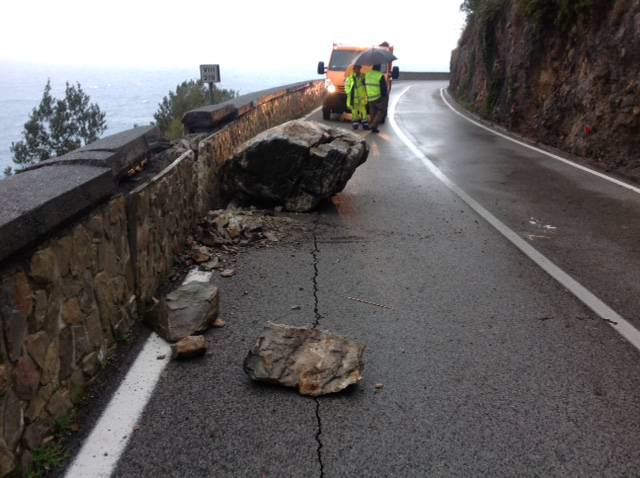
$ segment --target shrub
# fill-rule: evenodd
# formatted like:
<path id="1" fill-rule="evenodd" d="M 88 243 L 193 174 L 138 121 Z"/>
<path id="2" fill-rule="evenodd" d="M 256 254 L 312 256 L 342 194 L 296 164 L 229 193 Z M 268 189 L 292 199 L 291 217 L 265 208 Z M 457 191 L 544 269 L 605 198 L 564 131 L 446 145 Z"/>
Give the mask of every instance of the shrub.
<path id="1" fill-rule="evenodd" d="M 189 80 L 177 85 L 175 92 L 170 91 L 163 99 L 154 115 L 156 123 L 163 133 L 169 139 L 176 139 L 184 135 L 184 130 L 182 122 L 182 116 L 190 110 L 209 104 L 210 100 L 210 94 L 208 88 L 201 81 Z M 237 92 L 230 89 L 218 89 L 214 84 L 213 95 L 213 103 L 219 103 L 237 97 Z"/>

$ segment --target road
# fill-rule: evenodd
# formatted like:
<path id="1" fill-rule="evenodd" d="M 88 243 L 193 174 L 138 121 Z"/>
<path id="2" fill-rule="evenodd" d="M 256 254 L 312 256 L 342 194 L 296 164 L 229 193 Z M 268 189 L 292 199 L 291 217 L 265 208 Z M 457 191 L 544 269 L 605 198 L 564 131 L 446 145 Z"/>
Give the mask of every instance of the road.
<path id="1" fill-rule="evenodd" d="M 168 364 L 115 471 L 117 477 L 296 476 L 628 476 L 640 474 L 640 353 L 607 322 L 584 305 L 572 292 L 551 277 L 432 173 L 396 134 L 388 121 L 377 136 L 366 134 L 372 153 L 342 193 L 320 213 L 302 217 L 314 231 L 300 240 L 269 249 L 254 249 L 242 255 L 237 275 L 222 284 L 222 311 L 228 326 L 206 333 L 212 351 L 202 360 Z M 397 82 L 393 91 L 398 127 L 449 179 L 502 223 L 625 318 L 640 327 L 637 300 L 640 289 L 640 194 L 495 136 L 455 115 L 441 99 L 439 82 Z M 253 385 L 242 372 L 242 360 L 267 319 L 295 325 L 312 325 L 317 318 L 320 327 L 363 341 L 367 344 L 365 380 L 344 394 L 313 400 L 281 388 Z M 354 297 L 391 307 L 382 308 L 348 299 Z"/>

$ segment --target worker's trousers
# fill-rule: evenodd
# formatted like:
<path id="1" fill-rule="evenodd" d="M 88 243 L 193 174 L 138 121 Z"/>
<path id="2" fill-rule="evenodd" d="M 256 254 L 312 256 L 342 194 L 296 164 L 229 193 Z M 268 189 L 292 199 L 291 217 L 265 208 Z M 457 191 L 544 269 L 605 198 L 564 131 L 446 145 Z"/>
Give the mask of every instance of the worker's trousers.
<path id="1" fill-rule="evenodd" d="M 354 103 L 351 108 L 352 112 L 352 122 L 358 122 L 362 121 L 367 122 L 368 118 L 367 109 L 366 104 L 367 106 L 366 98 L 359 98 L 354 98 Z"/>

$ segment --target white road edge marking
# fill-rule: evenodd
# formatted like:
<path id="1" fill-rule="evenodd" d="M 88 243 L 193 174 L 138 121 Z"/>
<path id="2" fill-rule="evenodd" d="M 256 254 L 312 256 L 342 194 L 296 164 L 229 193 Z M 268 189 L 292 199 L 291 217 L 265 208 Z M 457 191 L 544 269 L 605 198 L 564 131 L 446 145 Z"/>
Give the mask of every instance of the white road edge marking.
<path id="1" fill-rule="evenodd" d="M 634 192 L 640 194 L 640 188 L 597 171 L 576 163 L 572 161 L 521 141 L 499 132 L 476 121 L 459 112 L 450 104 L 445 95 L 445 88 L 440 88 L 440 95 L 447 107 L 453 111 L 457 115 L 469 122 L 504 139 L 562 162 L 583 171 L 594 175 Z"/>
<path id="2" fill-rule="evenodd" d="M 435 176 L 470 207 L 497 230 L 521 251 L 595 313 L 603 319 L 638 350 L 640 351 L 640 332 L 631 324 L 601 300 L 534 248 L 522 238 L 493 215 L 446 176 L 406 135 L 399 127 L 395 118 L 396 108 L 400 99 L 412 86 L 408 86 L 398 95 L 393 98 L 389 111 L 389 121 L 396 135 L 427 168 Z"/>
<path id="3" fill-rule="evenodd" d="M 84 478 L 88 477 L 105 478 L 110 477 L 116 466 L 153 391 L 165 367 L 170 359 L 170 346 L 156 334 L 152 333 L 105 410 L 66 473 L 65 478 Z M 162 355 L 166 356 L 162 359 L 157 359 Z"/>

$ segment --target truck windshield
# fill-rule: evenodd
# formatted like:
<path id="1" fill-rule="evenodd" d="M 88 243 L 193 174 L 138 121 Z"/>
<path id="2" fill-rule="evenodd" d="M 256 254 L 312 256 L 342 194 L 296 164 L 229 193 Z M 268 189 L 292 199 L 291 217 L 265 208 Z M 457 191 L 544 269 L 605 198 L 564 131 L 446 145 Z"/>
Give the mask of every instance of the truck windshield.
<path id="1" fill-rule="evenodd" d="M 341 50 L 334 50 L 331 57 L 330 63 L 329 70 L 336 71 L 345 71 L 351 63 L 360 52 L 359 51 Z"/>

